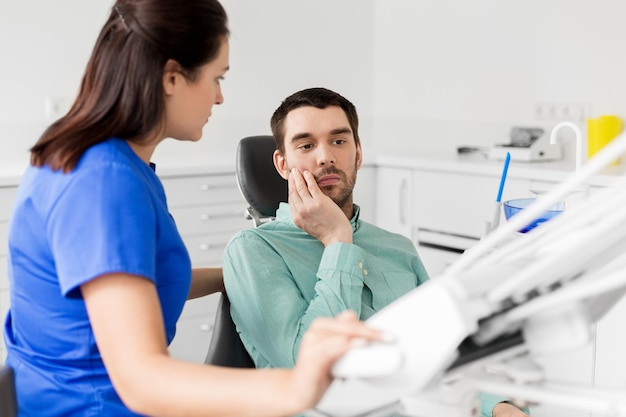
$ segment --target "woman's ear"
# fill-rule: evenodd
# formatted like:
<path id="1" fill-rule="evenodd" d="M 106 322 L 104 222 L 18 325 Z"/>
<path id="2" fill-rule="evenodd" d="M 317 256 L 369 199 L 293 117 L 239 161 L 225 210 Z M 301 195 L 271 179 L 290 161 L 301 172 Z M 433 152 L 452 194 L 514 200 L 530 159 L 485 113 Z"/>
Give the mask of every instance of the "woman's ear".
<path id="1" fill-rule="evenodd" d="M 289 171 L 286 166 L 286 162 L 284 157 L 282 153 L 278 150 L 275 150 L 273 155 L 273 159 L 274 165 L 280 176 L 286 180 L 288 180 L 289 175 Z"/>
<path id="2" fill-rule="evenodd" d="M 176 60 L 168 59 L 164 66 L 163 75 L 163 89 L 166 95 L 172 95 L 175 93 L 176 87 L 179 83 L 183 81 L 182 67 Z"/>

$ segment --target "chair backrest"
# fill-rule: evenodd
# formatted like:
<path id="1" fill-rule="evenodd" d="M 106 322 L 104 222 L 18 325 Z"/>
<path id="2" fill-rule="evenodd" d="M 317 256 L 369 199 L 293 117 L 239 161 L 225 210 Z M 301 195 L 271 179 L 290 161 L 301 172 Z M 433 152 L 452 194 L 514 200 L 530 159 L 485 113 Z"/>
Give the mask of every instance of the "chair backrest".
<path id="1" fill-rule="evenodd" d="M 0 417 L 16 417 L 18 413 L 17 401 L 15 383 L 15 376 L 12 368 L 7 366 L 0 366 Z"/>
<path id="2" fill-rule="evenodd" d="M 255 227 L 273 218 L 280 202 L 286 202 L 288 198 L 288 182 L 280 176 L 273 165 L 273 154 L 276 148 L 273 136 L 269 135 L 248 136 L 240 140 L 237 150 L 236 163 L 236 175 L 239 188 L 249 205 L 248 212 L 249 217 L 254 221 Z"/>
<path id="3" fill-rule="evenodd" d="M 205 360 L 205 364 L 241 368 L 254 368 L 255 366 L 253 361 L 246 350 L 236 330 L 236 326 L 232 320 L 230 313 L 230 303 L 226 294 L 222 292 L 217 310 L 214 327 L 207 356 Z"/>
<path id="4" fill-rule="evenodd" d="M 264 135 L 246 137 L 240 140 L 237 150 L 236 163 L 236 175 L 239 188 L 249 205 L 247 212 L 249 218 L 253 219 L 255 227 L 275 218 L 276 213 L 279 203 L 288 199 L 288 188 L 287 181 L 282 178 L 275 169 L 273 162 L 273 155 L 275 148 L 274 136 Z M 205 363 L 220 366 L 247 368 L 255 368 L 254 363 L 242 343 L 230 314 L 230 303 L 226 294 L 222 292 L 216 315 L 213 333 Z"/>

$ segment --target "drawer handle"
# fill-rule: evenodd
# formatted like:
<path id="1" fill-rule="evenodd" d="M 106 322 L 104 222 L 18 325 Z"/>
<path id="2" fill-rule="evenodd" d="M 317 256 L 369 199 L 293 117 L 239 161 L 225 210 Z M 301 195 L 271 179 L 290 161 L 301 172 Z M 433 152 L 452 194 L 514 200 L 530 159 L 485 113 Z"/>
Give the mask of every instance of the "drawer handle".
<path id="1" fill-rule="evenodd" d="M 206 191 L 218 189 L 222 189 L 226 190 L 230 189 L 234 189 L 231 185 L 217 184 L 214 185 L 205 183 L 200 185 L 200 188 L 202 191 Z"/>
<path id="2" fill-rule="evenodd" d="M 241 214 L 237 213 L 217 213 L 215 214 L 202 214 L 199 216 L 200 220 L 204 221 L 208 221 L 217 219 L 230 218 L 239 218 Z"/>
<path id="3" fill-rule="evenodd" d="M 205 251 L 219 248 L 222 246 L 218 244 L 216 244 L 203 243 L 199 245 L 199 249 Z"/>
<path id="4" fill-rule="evenodd" d="M 201 331 L 210 332 L 213 330 L 213 324 L 204 323 L 200 325 L 200 329 Z"/>

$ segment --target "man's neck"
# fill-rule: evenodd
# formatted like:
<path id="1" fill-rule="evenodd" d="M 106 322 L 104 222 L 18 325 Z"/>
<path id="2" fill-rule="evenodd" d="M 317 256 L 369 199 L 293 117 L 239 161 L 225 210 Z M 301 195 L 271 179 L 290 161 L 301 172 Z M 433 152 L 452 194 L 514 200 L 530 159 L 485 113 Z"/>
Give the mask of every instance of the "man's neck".
<path id="1" fill-rule="evenodd" d="M 349 220 L 351 220 L 354 215 L 354 210 L 355 212 L 354 205 L 352 202 L 352 200 L 349 201 L 351 202 L 344 204 L 341 208 L 341 209 Z"/>

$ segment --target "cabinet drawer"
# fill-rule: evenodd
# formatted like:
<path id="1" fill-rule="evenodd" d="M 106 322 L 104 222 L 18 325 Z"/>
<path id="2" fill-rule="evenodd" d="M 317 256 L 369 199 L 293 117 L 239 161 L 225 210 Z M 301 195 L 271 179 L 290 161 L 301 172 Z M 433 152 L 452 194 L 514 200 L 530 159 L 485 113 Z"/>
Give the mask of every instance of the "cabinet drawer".
<path id="1" fill-rule="evenodd" d="M 479 238 L 483 233 L 486 221 L 490 221 L 492 216 L 499 186 L 500 178 L 495 176 L 428 171 L 416 171 L 413 179 L 414 201 L 413 220 L 416 226 L 427 229 L 446 232 L 475 238 Z M 529 197 L 529 180 L 507 178 L 502 197 L 502 201 L 514 198 Z"/>
<path id="2" fill-rule="evenodd" d="M 7 222 L 4 222 L 0 221 L 0 256 L 6 256 L 8 252 L 8 228 L 9 226 Z"/>
<path id="3" fill-rule="evenodd" d="M 184 238 L 193 265 L 194 267 L 205 266 L 221 266 L 223 257 L 223 252 L 226 245 L 234 233 L 226 233 L 220 234 Z"/>
<path id="4" fill-rule="evenodd" d="M 0 221 L 7 221 L 10 217 L 17 189 L 16 187 L 2 187 L 0 190 Z"/>
<path id="5" fill-rule="evenodd" d="M 8 261 L 6 256 L 0 256 L 0 290 L 2 290 L 9 289 L 8 270 Z"/>
<path id="6" fill-rule="evenodd" d="M 240 193 L 236 182 L 236 178 L 233 173 L 232 175 L 223 175 L 176 178 L 166 178 L 162 180 L 168 200 L 168 204 L 169 208 L 192 205 L 206 205 L 212 202 L 226 203 L 243 202 L 243 198 Z"/>
<path id="7" fill-rule="evenodd" d="M 211 317 L 215 316 L 221 293 L 217 293 L 187 301 L 183 310 L 181 314 L 181 318 L 187 318 L 196 316 Z"/>
<path id="8" fill-rule="evenodd" d="M 418 254 L 426 269 L 430 278 L 435 278 L 440 275 L 452 264 L 459 258 L 460 254 L 456 252 L 448 251 L 428 246 L 419 245 L 417 248 Z"/>
<path id="9" fill-rule="evenodd" d="M 0 290 L 0 325 L 3 326 L 10 306 L 10 297 L 9 290 Z M 4 337 L 0 337 L 0 349 L 5 349 Z"/>
<path id="10" fill-rule="evenodd" d="M 181 235 L 185 236 L 235 231 L 251 226 L 251 221 L 246 219 L 244 213 L 245 209 L 243 204 L 230 204 L 228 205 L 200 206 L 171 209 L 171 213 L 175 220 L 178 229 Z"/>
<path id="11" fill-rule="evenodd" d="M 214 316 L 198 316 L 178 320 L 176 336 L 168 348 L 171 356 L 178 359 L 195 363 L 203 363 L 207 355 L 214 324 Z"/>
<path id="12" fill-rule="evenodd" d="M 220 294 L 216 293 L 208 296 L 188 301 L 185 306 L 177 326 L 177 333 L 169 348 L 170 354 L 177 358 L 199 363 L 203 362 L 207 353 L 214 325 L 216 312 Z"/>

